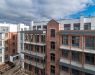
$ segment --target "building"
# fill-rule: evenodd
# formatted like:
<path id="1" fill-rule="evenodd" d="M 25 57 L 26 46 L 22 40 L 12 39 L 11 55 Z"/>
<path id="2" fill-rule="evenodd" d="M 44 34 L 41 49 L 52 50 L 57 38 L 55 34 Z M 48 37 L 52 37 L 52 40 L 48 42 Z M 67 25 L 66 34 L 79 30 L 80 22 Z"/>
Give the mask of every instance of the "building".
<path id="1" fill-rule="evenodd" d="M 18 30 L 18 27 L 23 25 L 19 24 L 15 24 L 5 23 L 0 23 L 0 65 L 3 64 L 8 61 L 14 62 L 15 60 L 19 58 L 18 49 L 16 48 L 18 48 L 17 44 L 18 42 L 17 43 L 18 38 L 17 34 L 18 35 L 19 28 Z"/>
<path id="2" fill-rule="evenodd" d="M 32 23 L 32 27 L 31 30 L 24 31 L 20 31 L 20 34 L 23 39 L 21 40 L 23 40 L 22 44 L 18 44 L 21 45 L 23 45 L 22 49 L 20 50 L 21 56 L 22 67 L 25 71 L 26 72 L 30 73 L 32 75 L 69 75 L 95 75 L 95 17 L 84 17 L 82 16 L 78 19 L 66 19 L 57 21 L 53 20 L 52 20 L 48 22 L 42 22 Z"/>

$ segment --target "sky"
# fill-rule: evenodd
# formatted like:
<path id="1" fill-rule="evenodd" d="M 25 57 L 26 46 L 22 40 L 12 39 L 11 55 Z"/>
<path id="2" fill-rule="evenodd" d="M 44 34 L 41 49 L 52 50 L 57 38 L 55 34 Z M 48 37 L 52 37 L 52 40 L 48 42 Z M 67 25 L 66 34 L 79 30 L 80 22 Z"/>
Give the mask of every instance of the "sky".
<path id="1" fill-rule="evenodd" d="M 28 24 L 32 21 L 46 21 L 52 19 L 57 19 L 55 20 L 70 18 L 78 18 L 81 16 L 79 15 L 88 16 L 95 16 L 95 0 L 0 0 L 0 22 L 4 22 L 17 23 L 24 23 Z"/>

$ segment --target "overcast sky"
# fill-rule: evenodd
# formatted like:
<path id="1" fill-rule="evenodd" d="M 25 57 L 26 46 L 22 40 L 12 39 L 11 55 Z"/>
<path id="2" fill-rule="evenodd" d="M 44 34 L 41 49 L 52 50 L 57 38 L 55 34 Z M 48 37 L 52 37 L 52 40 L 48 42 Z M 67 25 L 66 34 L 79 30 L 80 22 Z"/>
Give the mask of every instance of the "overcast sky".
<path id="1" fill-rule="evenodd" d="M 95 14 L 95 0 L 0 0 L 0 21 L 3 22 L 3 21 L 15 23 L 23 22 L 26 23 L 31 23 L 29 22 L 33 20 L 36 21 L 42 21 L 50 19 L 58 19 L 71 18 L 75 18 L 80 16 L 81 15 L 89 16 L 88 15 L 94 16 Z"/>

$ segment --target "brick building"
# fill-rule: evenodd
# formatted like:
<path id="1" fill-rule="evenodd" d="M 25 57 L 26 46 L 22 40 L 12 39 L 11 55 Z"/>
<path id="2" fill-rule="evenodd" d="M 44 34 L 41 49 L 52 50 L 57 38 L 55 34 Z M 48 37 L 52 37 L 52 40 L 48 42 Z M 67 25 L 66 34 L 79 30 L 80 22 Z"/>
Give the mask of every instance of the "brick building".
<path id="1" fill-rule="evenodd" d="M 32 26 L 31 30 L 25 31 L 21 31 L 20 34 L 23 39 L 22 40 L 22 44 L 18 44 L 24 46 L 20 48 L 21 56 L 22 66 L 24 70 L 32 75 L 69 75 L 95 75 L 95 17 L 84 17 L 82 16 L 78 19 L 66 19 L 57 21 L 53 20 L 52 20 L 48 22 L 39 22 L 32 24 Z"/>
<path id="2" fill-rule="evenodd" d="M 17 50 L 18 46 L 17 47 L 18 40 L 17 42 L 18 38 L 18 31 L 21 29 L 18 29 L 19 27 L 22 28 L 20 26 L 22 25 L 20 24 L 14 24 L 4 23 L 0 23 L 0 65 L 3 64 L 8 61 L 14 62 L 15 60 L 19 58 L 18 49 Z"/>

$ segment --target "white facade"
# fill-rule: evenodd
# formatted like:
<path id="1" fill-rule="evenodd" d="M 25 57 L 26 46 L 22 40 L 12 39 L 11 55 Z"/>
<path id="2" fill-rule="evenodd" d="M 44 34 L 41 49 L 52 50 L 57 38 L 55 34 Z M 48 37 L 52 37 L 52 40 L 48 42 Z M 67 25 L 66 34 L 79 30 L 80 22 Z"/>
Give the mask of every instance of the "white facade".
<path id="1" fill-rule="evenodd" d="M 60 24 L 60 30 L 64 30 L 64 24 L 70 24 L 71 26 L 70 30 L 74 30 L 74 24 L 76 23 L 80 23 L 80 30 L 84 30 L 84 24 L 87 23 L 91 23 L 91 30 L 95 30 L 95 17 L 87 17 L 87 18 L 82 16 L 78 19 L 69 19 L 65 20 L 67 19 L 58 21 Z"/>
<path id="2" fill-rule="evenodd" d="M 80 18 L 78 19 L 66 19 L 56 21 L 58 22 L 60 26 L 60 30 L 64 30 L 64 24 L 70 24 L 71 28 L 70 26 L 70 30 L 74 30 L 74 24 L 76 23 L 80 23 L 80 30 L 84 30 L 84 24 L 87 23 L 91 23 L 91 30 L 95 30 L 95 17 L 88 17 L 80 16 Z M 39 30 L 36 28 L 39 26 L 41 26 L 40 30 L 43 30 L 43 26 L 47 25 L 48 21 L 44 21 L 40 22 L 31 22 L 31 26 L 33 30 L 33 26 L 35 26 L 35 30 Z"/>

